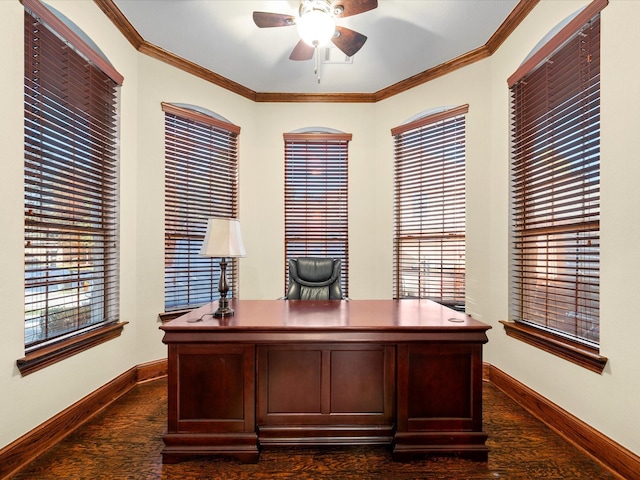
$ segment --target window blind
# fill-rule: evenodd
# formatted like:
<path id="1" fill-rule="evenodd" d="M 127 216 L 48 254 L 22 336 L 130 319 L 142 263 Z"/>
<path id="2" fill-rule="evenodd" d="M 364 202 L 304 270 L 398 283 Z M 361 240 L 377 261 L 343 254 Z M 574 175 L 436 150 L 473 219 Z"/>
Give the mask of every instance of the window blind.
<path id="1" fill-rule="evenodd" d="M 165 310 L 169 311 L 195 307 L 219 299 L 218 284 L 220 274 L 219 260 L 200 256 L 199 252 L 206 233 L 207 220 L 212 217 L 238 218 L 238 138 L 241 128 L 190 108 L 163 103 L 162 107 L 165 114 Z M 227 260 L 227 278 L 230 284 L 229 298 L 238 297 L 238 271 L 237 258 Z"/>
<path id="2" fill-rule="evenodd" d="M 342 290 L 344 295 L 348 296 L 348 143 L 352 138 L 351 134 L 317 133 L 302 134 L 298 133 L 284 134 L 285 147 L 285 290 L 288 283 L 287 259 L 295 257 L 326 257 L 342 259 Z"/>
<path id="3" fill-rule="evenodd" d="M 592 346 L 599 344 L 599 286 L 600 150 L 599 143 L 600 121 L 600 18 L 599 13 L 581 22 L 578 29 L 560 43 L 540 64 L 511 85 L 512 133 L 512 220 L 513 228 L 511 312 L 513 319 Z"/>
<path id="4" fill-rule="evenodd" d="M 118 116 L 117 111 L 118 83 L 88 59 L 95 53 L 87 54 L 86 47 L 74 34 L 74 45 L 61 35 L 69 30 L 39 2 L 25 1 L 24 47 L 25 235 L 25 345 L 27 352 L 100 326 L 117 322 L 119 313 L 118 216 L 118 164 L 117 145 Z M 50 19 L 50 23 L 44 24 L 41 17 Z"/>
<path id="5" fill-rule="evenodd" d="M 429 299 L 464 311 L 465 299 L 465 114 L 469 110 L 466 105 L 428 116 L 393 129 L 395 166 L 394 217 L 394 298 L 420 298 Z"/>

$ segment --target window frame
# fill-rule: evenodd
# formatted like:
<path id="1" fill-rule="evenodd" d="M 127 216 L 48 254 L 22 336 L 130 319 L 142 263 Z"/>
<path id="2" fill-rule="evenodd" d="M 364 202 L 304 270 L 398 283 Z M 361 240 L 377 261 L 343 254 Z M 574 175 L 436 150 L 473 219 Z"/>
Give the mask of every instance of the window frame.
<path id="1" fill-rule="evenodd" d="M 394 266 L 393 297 L 430 299 L 442 304 L 461 311 L 465 310 L 466 231 L 466 115 L 470 106 L 466 104 L 427 114 L 390 130 L 394 140 L 394 207 L 393 262 Z M 410 253 L 417 250 L 419 258 L 417 268 L 405 258 L 405 249 Z M 425 200 L 437 206 L 433 209 L 424 207 Z M 416 288 L 416 295 L 406 295 L 407 290 Z M 402 280 L 408 276 L 409 287 Z M 411 199 L 418 194 L 419 198 Z"/>
<path id="2" fill-rule="evenodd" d="M 120 335 L 126 322 L 119 321 L 119 252 L 118 172 L 119 156 L 117 150 L 119 131 L 118 119 L 119 89 L 124 79 L 81 31 L 59 13 L 36 0 L 23 0 L 25 31 L 39 25 L 48 31 L 42 33 L 49 43 L 39 45 L 67 52 L 67 56 L 37 58 L 30 47 L 32 36 L 25 38 L 25 79 L 25 350 L 26 355 L 15 362 L 23 376 L 34 372 Z M 64 145 L 69 139 L 67 126 L 56 125 L 72 106 L 49 101 L 57 90 L 62 88 L 54 81 L 51 88 L 41 85 L 37 67 L 30 66 L 32 62 L 48 62 L 48 74 L 41 76 L 48 81 L 55 80 L 54 68 L 65 69 L 73 63 L 94 81 L 111 82 L 105 89 L 110 91 L 111 103 L 98 102 L 97 110 L 111 119 L 101 124 L 107 139 L 101 148 L 95 148 L 89 153 L 64 157 L 52 154 L 53 149 L 36 138 L 26 137 L 29 130 L 47 131 L 42 127 L 49 118 L 50 144 L 58 136 Z M 76 312 L 69 320 L 75 317 L 74 327 L 65 321 L 65 330 L 27 344 L 27 311 L 38 304 L 34 289 L 45 288 L 45 312 L 55 308 L 49 301 L 49 287 L 55 288 L 54 282 L 65 280 L 62 302 L 66 306 L 74 288 L 80 292 L 80 278 L 70 270 L 87 269 L 99 297 L 88 299 L 92 318 L 96 312 L 103 312 L 102 320 L 80 324 L 80 300 L 69 308 Z M 47 250 L 56 245 L 56 257 L 63 256 L 58 262 L 65 265 L 57 279 L 42 281 L 55 266 L 38 252 L 46 246 Z M 76 121 L 66 124 L 76 133 L 82 132 L 80 119 L 86 117 L 98 122 L 86 103 L 76 111 Z M 73 202 L 85 203 L 91 188 L 98 188 L 91 207 L 73 208 Z M 79 238 L 104 238 L 102 247 L 86 246 Z M 108 155 L 105 166 L 97 165 L 95 177 L 88 165 L 103 155 Z M 42 101 L 31 95 L 31 84 L 37 85 Z M 45 313 L 46 325 L 56 320 L 52 313 Z M 64 172 L 74 168 L 80 166 L 68 179 Z M 76 286 L 67 288 L 67 279 L 77 281 Z M 78 80 L 78 85 L 93 92 L 88 82 L 81 84 Z M 91 220 L 86 215 L 104 212 Z M 41 195 L 47 191 L 53 191 L 55 196 Z M 78 140 L 86 142 L 87 138 L 78 134 Z M 42 273 L 34 278 L 29 271 Z M 90 262 L 84 268 L 81 258 Z M 88 229 L 84 224 L 89 222 L 95 224 Z M 42 246 L 33 246 L 32 241 L 39 242 Z M 74 191 L 83 192 L 77 199 Z M 93 97 L 101 93 L 97 87 Z M 43 100 L 47 101 L 46 114 Z M 95 250 L 102 253 L 94 257 Z"/>
<path id="3" fill-rule="evenodd" d="M 526 237 L 516 237 L 516 221 L 521 222 L 523 212 L 512 207 L 512 240 L 511 244 L 512 262 L 510 301 L 510 320 L 501 322 L 507 335 L 598 373 L 602 372 L 608 360 L 599 353 L 599 343 L 583 340 L 529 321 L 516 312 L 515 302 L 526 294 L 514 283 L 525 276 L 522 269 L 527 268 L 523 262 L 516 259 L 523 255 L 516 246 L 517 238 L 525 239 Z M 526 60 L 508 80 L 508 86 L 514 95 L 519 81 L 526 80 L 528 75 L 537 73 L 537 69 L 555 55 L 563 53 L 568 41 L 581 33 L 584 27 L 599 15 L 600 11 L 608 4 L 608 0 L 595 0 L 576 14 L 544 44 Z M 517 161 L 514 151 L 518 133 L 514 128 L 511 157 L 512 163 Z M 594 219 L 585 217 L 591 225 L 587 226 L 576 225 L 576 232 L 593 227 Z M 599 246 L 599 233 L 588 233 L 591 246 L 591 238 L 596 238 Z M 513 101 L 512 106 L 511 122 L 515 122 L 513 115 L 517 115 Z M 516 187 L 513 178 L 509 189 L 513 195 Z M 525 229 L 521 235 L 528 235 L 527 232 L 536 233 Z M 567 227 L 561 226 L 562 230 L 567 232 Z"/>
<path id="4" fill-rule="evenodd" d="M 341 285 L 343 296 L 348 297 L 349 253 L 348 218 L 348 175 L 349 163 L 348 152 L 352 134 L 333 131 L 288 132 L 283 135 L 284 142 L 284 291 L 286 296 L 288 281 L 288 258 L 309 256 L 313 257 L 324 256 L 342 259 Z M 319 164 L 325 171 L 332 191 L 317 189 L 319 183 L 314 184 L 306 180 L 315 177 L 310 168 L 318 168 Z M 314 210 L 308 209 L 310 197 L 321 195 L 318 207 Z M 296 204 L 295 199 L 302 192 L 304 200 Z M 310 219 L 310 212 L 317 216 L 315 220 Z M 295 183 L 290 182 L 293 177 L 297 178 Z M 316 162 L 310 167 L 310 161 Z"/>
<path id="5" fill-rule="evenodd" d="M 173 104 L 164 102 L 160 105 L 165 115 L 165 267 L 164 271 L 165 287 L 165 311 L 160 315 L 164 322 L 180 314 L 220 298 L 218 287 L 220 274 L 219 259 L 200 256 L 199 251 L 205 236 L 208 219 L 214 217 L 238 218 L 239 204 L 239 158 L 238 149 L 240 128 L 213 113 L 192 105 Z M 226 273 L 231 288 L 227 298 L 237 298 L 239 294 L 239 263 L 237 258 L 228 258 Z M 182 303 L 170 302 L 170 298 L 186 300 Z M 190 176 L 189 171 L 194 171 L 194 176 Z M 181 288 L 178 283 L 187 284 Z"/>

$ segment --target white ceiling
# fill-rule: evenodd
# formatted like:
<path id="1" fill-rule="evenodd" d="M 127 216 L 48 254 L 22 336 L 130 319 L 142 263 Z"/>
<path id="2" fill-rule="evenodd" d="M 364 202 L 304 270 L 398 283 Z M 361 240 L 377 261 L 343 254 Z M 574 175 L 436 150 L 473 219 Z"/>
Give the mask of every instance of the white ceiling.
<path id="1" fill-rule="evenodd" d="M 373 93 L 437 66 L 484 45 L 518 4 L 518 0 L 378 0 L 378 7 L 371 11 L 338 20 L 336 24 L 356 31 L 368 37 L 362 49 L 352 57 L 352 63 L 343 63 L 344 55 L 333 46 L 328 58 L 339 63 L 321 63 L 319 84 L 314 73 L 314 61 L 291 61 L 288 57 L 299 39 L 296 27 L 257 28 L 252 19 L 253 10 L 295 15 L 300 1 L 296 0 L 112 0 L 129 22 L 145 41 L 196 64 L 256 92 L 301 93 Z"/>

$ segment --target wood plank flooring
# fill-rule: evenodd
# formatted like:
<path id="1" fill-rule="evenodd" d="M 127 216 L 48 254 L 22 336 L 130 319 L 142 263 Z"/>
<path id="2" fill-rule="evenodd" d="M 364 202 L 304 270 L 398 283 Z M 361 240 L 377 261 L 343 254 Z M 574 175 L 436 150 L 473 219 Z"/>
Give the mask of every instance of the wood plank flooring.
<path id="1" fill-rule="evenodd" d="M 166 378 L 138 385 L 115 403 L 52 449 L 41 456 L 12 478 L 12 480 L 90 480 L 103 479 L 107 480 L 276 479 L 306 480 L 311 479 L 383 479 L 387 480 L 406 479 L 478 480 L 482 479 L 565 480 L 577 479 L 602 480 L 620 478 L 582 451 L 567 442 L 524 410 L 490 383 L 484 383 L 484 429 L 490 435 L 487 443 L 491 450 L 488 462 L 475 462 L 452 457 L 429 458 L 405 463 L 392 462 L 388 447 L 275 448 L 262 450 L 258 464 L 243 464 L 230 459 L 206 458 L 165 466 L 161 463 L 162 435 L 166 427 Z"/>

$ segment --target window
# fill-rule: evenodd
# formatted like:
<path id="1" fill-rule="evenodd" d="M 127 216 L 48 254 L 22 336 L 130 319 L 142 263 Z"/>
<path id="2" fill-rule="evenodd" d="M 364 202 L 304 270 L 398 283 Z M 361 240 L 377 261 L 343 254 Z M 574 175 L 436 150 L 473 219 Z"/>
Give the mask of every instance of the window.
<path id="1" fill-rule="evenodd" d="M 342 286 L 343 295 L 348 296 L 348 143 L 352 138 L 351 134 L 337 133 L 317 133 L 288 133 L 284 135 L 285 147 L 285 290 L 288 280 L 287 259 L 294 257 L 326 257 L 342 259 Z"/>
<path id="2" fill-rule="evenodd" d="M 424 116 L 394 129 L 392 133 L 395 138 L 394 255 L 394 298 L 413 298 L 430 299 L 459 310 L 464 310 L 465 302 L 465 115 L 469 109 L 467 105 Z"/>
<path id="3" fill-rule="evenodd" d="M 51 10 L 35 0 L 24 0 L 25 11 L 24 24 L 25 53 L 24 72 L 25 212 L 25 347 L 28 356 L 17 362 L 23 374 L 82 350 L 78 345 L 92 345 L 118 335 L 119 297 L 118 226 L 118 91 L 123 79 L 78 30 L 70 27 Z M 43 350 L 46 345 L 48 353 L 29 354 Z M 50 347 L 55 343 L 60 349 Z"/>
<path id="4" fill-rule="evenodd" d="M 531 328 L 572 347 L 597 349 L 599 342 L 599 283 L 600 153 L 599 144 L 600 122 L 600 6 L 596 2 L 585 9 L 542 49 L 543 58 L 533 58 L 537 65 L 510 79 L 512 120 L 512 252 L 511 319 L 525 327 Z"/>
<path id="5" fill-rule="evenodd" d="M 165 312 L 196 307 L 220 298 L 218 287 L 220 271 L 218 259 L 198 256 L 205 235 L 208 219 L 212 217 L 236 218 L 238 214 L 238 138 L 240 128 L 212 113 L 195 107 L 162 103 L 165 114 Z M 238 297 L 238 271 L 237 258 L 228 260 L 227 274 L 232 290 L 228 292 L 228 298 Z"/>

